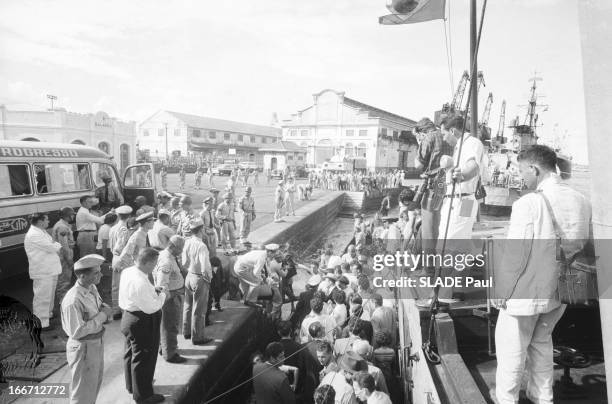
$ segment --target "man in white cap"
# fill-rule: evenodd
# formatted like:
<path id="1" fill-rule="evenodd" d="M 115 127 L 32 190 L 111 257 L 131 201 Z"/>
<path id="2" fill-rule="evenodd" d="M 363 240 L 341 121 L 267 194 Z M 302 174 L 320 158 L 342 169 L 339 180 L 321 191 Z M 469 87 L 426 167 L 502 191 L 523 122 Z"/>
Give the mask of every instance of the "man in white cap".
<path id="1" fill-rule="evenodd" d="M 160 252 L 156 267 L 153 273 L 156 287 L 162 287 L 168 290 L 165 303 L 162 308 L 161 333 L 160 340 L 160 350 L 161 354 L 167 362 L 174 363 L 181 363 L 185 361 L 185 358 L 180 356 L 177 351 L 177 336 L 179 331 L 181 316 L 181 311 L 183 307 L 184 287 L 184 278 L 178 263 L 179 256 L 181 257 L 185 242 L 183 238 L 174 234 L 170 238 L 166 248 Z"/>
<path id="2" fill-rule="evenodd" d="M 248 236 L 250 232 L 252 223 L 256 217 L 254 202 L 254 198 L 251 196 L 252 188 L 248 185 L 245 189 L 245 194 L 239 199 L 238 207 L 241 213 L 240 239 L 241 243 L 243 243 L 248 240 Z"/>
<path id="3" fill-rule="evenodd" d="M 221 229 L 220 234 L 222 247 L 227 250 L 228 248 L 235 249 L 236 245 L 235 217 L 234 214 L 235 208 L 232 202 L 233 194 L 227 191 L 223 196 L 223 202 L 218 207 L 216 211 L 216 218 L 220 223 Z"/>
<path id="4" fill-rule="evenodd" d="M 112 279 L 111 292 L 113 315 L 119 318 L 120 314 L 121 314 L 118 302 L 119 285 L 121 272 L 118 267 L 119 258 L 123 250 L 129 239 L 129 232 L 127 222 L 132 212 L 132 208 L 126 204 L 116 209 L 116 212 L 119 220 L 111 229 L 109 233 L 109 248 L 113 256 L 112 259 Z"/>
<path id="5" fill-rule="evenodd" d="M 33 282 L 33 295 L 32 310 L 34 315 L 39 318 L 43 330 L 50 329 L 49 321 L 52 316 L 52 312 L 54 305 L 54 297 L 58 276 L 62 270 L 59 254 L 62 247 L 60 243 L 54 242 L 51 236 L 46 230 L 49 225 L 49 219 L 47 215 L 43 213 L 37 213 L 31 216 L 30 227 L 24 239 L 24 246 L 27 256 L 29 264 L 29 275 Z"/>
<path id="6" fill-rule="evenodd" d="M 79 250 L 79 256 L 83 256 L 96 253 L 96 243 L 94 240 L 97 233 L 97 227 L 103 225 L 105 215 L 101 216 L 97 216 L 91 213 L 89 209 L 98 204 L 97 199 L 89 195 L 80 197 L 81 206 L 77 212 L 76 217 L 76 229 L 78 233 L 76 244 Z"/>
<path id="7" fill-rule="evenodd" d="M 253 304 L 257 302 L 259 295 L 265 291 L 267 284 L 268 272 L 266 264 L 269 259 L 273 258 L 279 247 L 277 244 L 269 244 L 264 249 L 260 247 L 239 256 L 234 266 L 234 272 L 240 282 L 240 289 L 244 297 L 245 304 Z"/>
<path id="8" fill-rule="evenodd" d="M 77 279 L 76 283 L 66 294 L 61 304 L 61 315 L 62 327 L 68 338 L 66 345 L 67 362 L 71 372 L 70 393 L 70 403 L 95 403 L 102 382 L 104 365 L 104 351 L 103 336 L 105 329 L 103 325 L 112 318 L 112 309 L 102 301 L 96 286 L 100 282 L 102 275 L 100 265 L 105 261 L 103 256 L 92 254 L 82 258 L 74 264 L 74 272 Z"/>
<path id="9" fill-rule="evenodd" d="M 207 246 L 209 251 L 210 257 L 216 257 L 217 255 L 218 238 L 217 234 L 217 230 L 219 226 L 215 216 L 215 212 L 213 207 L 214 199 L 211 195 L 203 200 L 203 208 L 200 212 L 200 217 L 204 225 L 204 229 L 205 239 L 203 240 Z"/>
<path id="10" fill-rule="evenodd" d="M 150 246 L 158 250 L 162 250 L 166 248 L 168 244 L 170 238 L 175 234 L 174 230 L 170 226 L 170 219 L 171 215 L 169 211 L 164 209 L 160 209 L 158 213 L 158 218 L 153 225 L 153 227 L 148 233 L 149 242 Z"/>
<path id="11" fill-rule="evenodd" d="M 283 187 L 284 183 L 281 179 L 276 187 L 275 194 L 274 205 L 275 209 L 274 218 L 274 222 L 278 222 L 281 221 L 283 204 L 284 204 L 285 191 Z"/>
<path id="12" fill-rule="evenodd" d="M 191 222 L 190 233 L 192 235 L 186 238 L 182 256 L 182 264 L 187 273 L 185 280 L 185 299 L 183 309 L 183 335 L 185 339 L 191 339 L 193 345 L 205 345 L 213 340 L 210 338 L 206 338 L 204 334 L 205 328 L 205 319 L 207 311 L 208 301 L 208 297 L 213 274 L 208 249 L 203 241 L 204 233 L 204 225 L 201 219 L 198 218 Z"/>
<path id="13" fill-rule="evenodd" d="M 117 259 L 113 264 L 113 270 L 119 272 L 123 271 L 124 269 L 134 265 L 136 258 L 141 250 L 147 247 L 147 233 L 152 228 L 154 220 L 155 220 L 152 212 L 148 212 L 137 217 L 135 221 L 139 226 L 137 230 L 131 235 Z M 117 251 L 116 247 L 114 253 Z"/>

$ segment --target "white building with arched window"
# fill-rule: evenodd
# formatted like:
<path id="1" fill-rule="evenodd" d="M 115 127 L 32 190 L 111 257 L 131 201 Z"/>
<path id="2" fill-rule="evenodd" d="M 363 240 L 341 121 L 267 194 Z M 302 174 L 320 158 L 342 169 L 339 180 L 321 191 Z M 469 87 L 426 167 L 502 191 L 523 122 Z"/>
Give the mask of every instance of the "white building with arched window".
<path id="1" fill-rule="evenodd" d="M 307 165 L 318 166 L 335 156 L 360 160 L 359 165 L 370 170 L 383 169 L 402 169 L 410 171 L 414 166 L 417 145 L 416 138 L 411 134 L 416 122 L 408 118 L 382 110 L 347 97 L 341 92 L 327 89 L 313 95 L 314 104 L 297 112 L 281 122 L 283 140 L 290 141 L 307 149 Z"/>
<path id="2" fill-rule="evenodd" d="M 4 105 L 0 105 L 0 140 L 20 140 L 79 144 L 97 148 L 114 157 L 118 167 L 123 168 L 136 162 L 136 123 L 132 121 L 127 122 L 111 117 L 106 112 L 98 112 L 94 114 L 83 114 L 68 112 L 61 108 L 44 111 L 16 111 L 7 109 Z"/>

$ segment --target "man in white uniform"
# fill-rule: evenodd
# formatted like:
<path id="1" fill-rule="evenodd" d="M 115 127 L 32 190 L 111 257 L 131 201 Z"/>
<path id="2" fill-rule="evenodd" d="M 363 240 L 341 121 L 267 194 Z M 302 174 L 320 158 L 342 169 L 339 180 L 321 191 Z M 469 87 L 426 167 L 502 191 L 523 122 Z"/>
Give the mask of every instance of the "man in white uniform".
<path id="1" fill-rule="evenodd" d="M 62 272 L 62 268 L 59 253 L 62 247 L 60 243 L 54 242 L 51 236 L 46 230 L 49 226 L 49 219 L 47 215 L 42 213 L 32 215 L 30 228 L 26 234 L 24 241 L 24 247 L 28 258 L 29 266 L 29 275 L 33 282 L 33 314 L 40 320 L 43 330 L 51 329 L 49 321 L 53 315 L 52 311 L 54 306 L 54 298 L 58 275 Z"/>
<path id="2" fill-rule="evenodd" d="M 277 244 L 268 244 L 265 248 L 255 249 L 239 256 L 234 266 L 234 274 L 238 277 L 240 284 L 240 289 L 243 295 L 245 304 L 251 304 L 257 302 L 259 296 L 259 292 L 266 283 L 268 276 L 268 271 L 266 267 L 267 261 L 272 259 L 279 247 Z"/>
<path id="3" fill-rule="evenodd" d="M 558 271 L 556 263 L 556 243 L 555 220 L 562 233 L 564 251 L 568 257 L 581 250 L 590 237 L 591 207 L 585 197 L 562 182 L 556 171 L 556 153 L 546 146 L 536 145 L 520 153 L 518 160 L 521 174 L 528 188 L 535 191 L 522 197 L 513 204 L 507 243 L 523 246 L 531 252 L 522 254 L 514 252 L 504 255 L 501 267 L 496 274 L 496 293 L 500 293 L 494 303 L 500 310 L 495 332 L 497 362 L 496 389 L 497 402 L 502 404 L 518 402 L 521 383 L 525 373 L 527 374 L 527 396 L 533 403 L 553 403 L 553 347 L 551 333 L 567 307 L 558 300 Z M 523 240 L 530 241 L 528 246 Z"/>
<path id="4" fill-rule="evenodd" d="M 127 225 L 127 221 L 130 217 L 132 210 L 131 206 L 123 205 L 116 209 L 119 220 L 111 229 L 109 233 L 109 249 L 113 255 L 112 262 L 112 279 L 111 292 L 113 315 L 113 319 L 119 319 L 121 316 L 118 299 L 120 279 L 121 272 L 119 268 L 119 259 L 121 254 L 129 239 L 129 231 Z"/>

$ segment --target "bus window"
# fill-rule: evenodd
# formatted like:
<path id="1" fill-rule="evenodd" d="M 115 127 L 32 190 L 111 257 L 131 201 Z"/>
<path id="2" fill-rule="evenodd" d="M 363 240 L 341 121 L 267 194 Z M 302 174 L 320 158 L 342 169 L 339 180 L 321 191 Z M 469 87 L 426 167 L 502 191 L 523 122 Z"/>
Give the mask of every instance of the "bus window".
<path id="1" fill-rule="evenodd" d="M 147 165 L 140 165 L 138 166 L 133 166 L 129 167 L 125 174 L 125 187 L 134 188 L 152 187 L 152 173 L 150 169 Z"/>
<path id="2" fill-rule="evenodd" d="M 0 198 L 15 196 L 31 195 L 32 193 L 30 182 L 30 177 L 29 168 L 27 165 L 15 164 L 0 164 L 0 178 L 9 178 L 9 181 L 0 181 Z"/>
<path id="3" fill-rule="evenodd" d="M 105 176 L 109 176 L 111 178 L 112 182 L 117 187 L 120 183 L 116 175 L 116 171 L 111 164 L 101 163 L 91 163 L 92 171 L 96 189 L 104 186 L 104 182 L 102 178 Z"/>
<path id="4" fill-rule="evenodd" d="M 38 164 L 34 165 L 37 192 L 40 194 L 71 192 L 86 190 L 90 190 L 91 188 L 89 168 L 89 164 L 63 163 L 51 163 L 47 164 Z"/>

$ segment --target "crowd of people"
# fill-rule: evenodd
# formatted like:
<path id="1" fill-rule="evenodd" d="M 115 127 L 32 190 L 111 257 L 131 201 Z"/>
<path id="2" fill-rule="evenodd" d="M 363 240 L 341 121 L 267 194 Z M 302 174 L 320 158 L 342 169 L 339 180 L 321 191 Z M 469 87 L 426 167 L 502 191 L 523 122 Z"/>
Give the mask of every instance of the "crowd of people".
<path id="1" fill-rule="evenodd" d="M 268 344 L 264 352 L 253 357 L 253 386 L 256 403 L 391 403 L 399 399 L 396 356 L 398 336 L 394 290 L 373 285 L 373 257 L 377 254 L 411 251 L 430 253 L 440 251 L 440 242 L 471 238 L 478 209 L 477 191 L 482 170 L 487 167 L 482 142 L 471 134 L 463 132 L 462 116 L 447 117 L 440 129 L 427 119 L 419 122 L 420 142 L 416 163 L 425 171 L 425 182 L 418 191 L 409 189 L 400 193 L 398 215 L 394 215 L 389 194 L 383 199 L 380 210 L 372 217 L 354 214 L 353 243 L 344 251 L 326 247 L 318 259 L 305 265 L 296 263 L 288 245 L 251 245 L 248 238 L 256 212 L 251 186 L 245 186 L 243 196 L 236 198 L 237 175 L 231 175 L 222 196 L 214 187 L 198 212 L 189 196 L 174 197 L 165 191 L 160 194 L 157 212 L 143 196 L 135 199 L 136 210 L 125 204 L 108 177 L 96 196 L 83 196 L 78 212 L 66 206 L 49 234 L 49 216 L 34 214 L 24 242 L 34 291 L 33 310 L 45 332 L 53 328 L 50 322 L 56 302 L 60 305 L 62 330 L 68 335 L 67 354 L 71 375 L 71 403 L 94 403 L 103 378 L 104 324 L 119 319 L 125 340 L 125 387 L 137 403 L 156 403 L 165 399 L 153 391 L 153 378 L 158 354 L 169 363 L 185 362 L 176 346 L 179 332 L 195 346 L 212 342 L 206 331 L 211 311 L 222 311 L 221 298 L 225 293 L 265 313 L 277 330 L 279 340 Z M 542 262 L 530 255 L 524 268 L 503 268 L 516 282 L 508 282 L 508 294 L 497 295 L 494 303 L 500 312 L 495 335 L 497 342 L 497 401 L 515 403 L 524 371 L 533 379 L 527 395 L 544 403 L 552 400 L 552 330 L 566 308 L 555 296 L 555 276 L 535 276 L 534 272 L 554 274 L 555 268 L 542 268 Z M 590 209 L 587 199 L 561 182 L 555 171 L 556 153 L 545 146 L 532 146 L 519 155 L 519 170 L 527 188 L 538 192 L 527 194 L 514 204 L 508 238 L 529 239 L 555 238 L 559 227 L 569 240 L 587 240 Z M 278 182 L 274 195 L 275 221 L 281 221 L 284 215 L 295 215 L 295 196 L 308 200 L 313 187 L 336 189 L 353 186 L 392 187 L 401 183 L 402 171 L 384 174 L 310 174 L 308 183 L 298 186 L 290 175 Z M 111 304 L 103 302 L 96 287 L 104 268 L 112 272 Z M 513 299 L 513 292 L 520 287 L 552 291 L 543 299 Z M 450 305 L 458 300 L 451 287 L 432 291 L 431 298 Z M 310 275 L 305 288 L 296 298 L 292 282 L 300 267 Z M 231 268 L 223 268 L 217 249 L 236 256 Z M 283 320 L 282 305 L 291 303 L 291 315 Z M 422 273 L 430 277 L 435 269 L 423 264 Z M 235 215 L 240 212 L 239 232 Z"/>
<path id="2" fill-rule="evenodd" d="M 361 171 L 357 170 L 351 171 L 342 171 L 326 170 L 319 172 L 313 171 L 309 172 L 308 179 L 311 186 L 319 189 L 337 191 L 363 191 L 368 195 L 380 195 L 384 189 L 391 188 L 400 188 L 405 175 L 404 170 L 393 170 Z"/>

